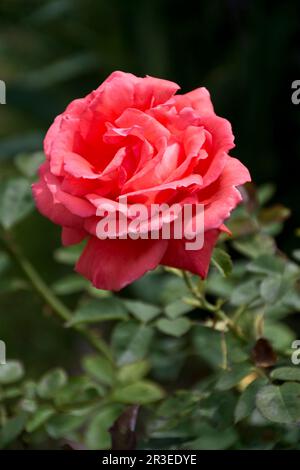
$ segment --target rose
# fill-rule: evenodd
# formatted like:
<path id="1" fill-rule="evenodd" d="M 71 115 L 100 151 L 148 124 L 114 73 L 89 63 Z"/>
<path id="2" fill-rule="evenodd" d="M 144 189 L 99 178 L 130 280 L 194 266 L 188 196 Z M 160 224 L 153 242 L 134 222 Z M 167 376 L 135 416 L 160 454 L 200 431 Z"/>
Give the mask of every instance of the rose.
<path id="1" fill-rule="evenodd" d="M 62 114 L 57 117 L 47 133 L 44 144 L 46 159 L 40 169 L 40 180 L 32 186 L 38 210 L 55 223 L 62 226 L 62 244 L 67 245 L 77 244 L 87 237 L 87 243 L 76 266 L 77 271 L 88 278 L 98 288 L 116 290 L 120 289 L 160 264 L 188 270 L 203 277 L 207 275 L 212 250 L 221 231 L 226 230 L 223 222 L 241 200 L 241 194 L 236 187 L 250 180 L 249 171 L 236 159 L 229 157 L 228 152 L 234 145 L 230 122 L 215 115 L 208 91 L 203 87 L 183 95 L 174 95 L 179 86 L 172 82 L 151 77 L 140 78 L 128 73 L 114 72 L 94 91 L 84 98 L 73 101 Z M 118 238 L 98 239 L 97 234 L 97 225 L 101 219 L 101 209 L 109 207 L 118 212 L 122 211 L 120 203 L 125 196 L 129 205 L 141 203 L 149 207 L 155 203 L 204 204 L 204 246 L 197 250 L 186 250 L 184 239 L 146 239 Z"/>

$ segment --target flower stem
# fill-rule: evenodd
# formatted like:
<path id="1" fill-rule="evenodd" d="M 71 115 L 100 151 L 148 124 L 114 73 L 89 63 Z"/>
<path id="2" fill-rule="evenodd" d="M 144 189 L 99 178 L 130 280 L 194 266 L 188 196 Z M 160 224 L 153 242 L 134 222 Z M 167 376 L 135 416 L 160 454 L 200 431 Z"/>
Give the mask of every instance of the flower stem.
<path id="1" fill-rule="evenodd" d="M 72 313 L 64 304 L 53 292 L 48 286 L 31 263 L 25 256 L 15 242 L 10 232 L 6 231 L 1 231 L 2 238 L 8 251 L 11 256 L 19 266 L 39 296 L 49 305 L 51 309 L 59 318 L 65 322 L 70 321 L 73 317 Z M 109 348 L 105 341 L 92 331 L 81 325 L 74 325 L 73 328 L 86 338 L 86 339 L 97 351 L 101 353 L 111 362 L 114 362 Z"/>
<path id="2" fill-rule="evenodd" d="M 212 312 L 215 316 L 215 317 L 224 322 L 233 333 L 240 339 L 245 340 L 245 337 L 241 329 L 235 323 L 231 318 L 226 315 L 226 314 L 221 308 L 224 302 L 223 300 L 218 300 L 215 305 L 207 301 L 204 294 L 200 293 L 197 288 L 194 284 L 190 276 L 186 271 L 182 271 L 183 278 L 187 286 L 191 293 L 199 302 L 199 306 L 205 310 Z"/>

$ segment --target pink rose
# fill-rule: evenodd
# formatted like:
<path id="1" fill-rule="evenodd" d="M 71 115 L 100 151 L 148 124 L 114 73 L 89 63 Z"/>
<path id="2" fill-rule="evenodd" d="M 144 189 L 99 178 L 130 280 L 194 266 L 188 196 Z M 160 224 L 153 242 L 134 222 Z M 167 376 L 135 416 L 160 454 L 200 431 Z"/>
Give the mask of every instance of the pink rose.
<path id="1" fill-rule="evenodd" d="M 62 244 L 67 245 L 76 244 L 87 238 L 87 243 L 76 266 L 77 271 L 92 281 L 97 288 L 119 290 L 158 265 L 165 265 L 188 270 L 204 278 L 207 274 L 212 251 L 221 230 L 226 230 L 223 223 L 241 200 L 241 194 L 236 187 L 250 180 L 249 172 L 240 161 L 228 155 L 228 151 L 235 146 L 230 123 L 215 114 L 208 91 L 203 87 L 183 95 L 174 95 L 180 86 L 172 82 L 151 77 L 140 78 L 128 73 L 114 72 L 94 91 L 84 98 L 73 101 L 62 114 L 57 117 L 47 133 L 44 144 L 46 160 L 40 169 L 40 180 L 32 186 L 38 210 L 55 223 L 62 226 Z M 178 204 L 182 206 L 186 203 L 204 205 L 204 247 L 196 250 L 186 250 L 185 239 L 117 238 L 98 239 L 97 234 L 97 225 L 103 216 L 98 214 L 101 208 L 122 212 L 120 201 L 126 196 L 128 205 L 140 203 L 147 207 L 155 203 Z"/>

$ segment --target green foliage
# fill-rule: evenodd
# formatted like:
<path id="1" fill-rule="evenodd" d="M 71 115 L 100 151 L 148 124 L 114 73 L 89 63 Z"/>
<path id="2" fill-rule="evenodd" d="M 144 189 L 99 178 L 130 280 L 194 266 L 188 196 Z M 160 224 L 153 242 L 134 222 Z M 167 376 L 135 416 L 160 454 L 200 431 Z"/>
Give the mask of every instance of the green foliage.
<path id="1" fill-rule="evenodd" d="M 19 177 L 1 182 L 0 197 L 0 224 L 6 229 L 10 228 L 28 214 L 33 209 L 33 204 L 30 187 L 27 180 L 24 178 Z"/>
<path id="2" fill-rule="evenodd" d="M 238 157 L 250 167 L 254 181 L 277 180 L 281 197 L 294 206 L 291 227 L 299 221 L 298 171 L 293 171 L 299 150 L 299 139 L 285 138 L 299 126 L 299 113 L 287 97 L 286 64 L 292 69 L 299 61 L 297 38 L 299 18 L 295 2 L 279 2 L 268 8 L 257 2 L 198 2 L 190 10 L 169 2 L 134 2 L 94 0 L 51 0 L 14 2 L 7 0 L 0 3 L 1 31 L 0 66 L 1 78 L 9 84 L 7 105 L 1 108 L 0 125 L 0 340 L 6 341 L 8 362 L 0 367 L 0 448 L 61 448 L 68 438 L 79 448 L 110 449 L 125 428 L 134 434 L 139 448 L 153 449 L 244 449 L 299 448 L 298 405 L 299 366 L 291 365 L 292 343 L 300 334 L 299 249 L 294 251 L 292 260 L 278 249 L 276 239 L 291 211 L 282 205 L 270 203 L 276 191 L 273 183 L 249 190 L 246 205 L 238 208 L 229 222 L 232 238 L 224 235 L 213 256 L 209 277 L 205 283 L 192 276 L 197 298 L 188 288 L 180 271 L 172 269 L 150 273 L 117 295 L 98 290 L 72 271 L 85 243 L 61 249 L 59 229 L 33 212 L 30 185 L 44 156 L 40 151 L 44 134 L 50 123 L 72 99 L 83 96 L 98 85 L 112 70 L 122 69 L 141 75 L 149 74 L 177 81 L 185 91 L 204 85 L 211 91 L 218 114 L 230 118 L 238 143 Z M 35 292 L 11 250 L 16 245 L 32 263 L 39 275 L 71 313 L 71 318 L 55 319 L 53 308 Z M 275 366 L 263 367 L 253 363 L 253 349 L 261 336 L 268 339 L 277 357 Z M 132 398 L 141 404 L 138 416 L 138 432 L 127 415 Z M 284 231 L 279 248 L 284 250 L 293 237 L 292 230 Z M 95 348 L 95 337 L 106 340 L 107 348 Z M 231 34 L 220 45 L 220 33 L 229 29 Z M 88 345 L 85 327 L 94 335 Z M 118 432 L 109 431 L 116 422 L 120 423 Z M 266 358 L 255 355 L 260 364 L 266 363 Z M 285 119 L 274 119 L 274 102 L 276 115 Z"/>
<path id="3" fill-rule="evenodd" d="M 296 448 L 300 436 L 297 423 L 300 419 L 300 371 L 291 364 L 292 344 L 298 332 L 295 313 L 300 311 L 300 270 L 296 255 L 293 261 L 278 250 L 270 227 L 286 217 L 286 210 L 264 206 L 273 190 L 268 186 L 256 193 L 260 203 L 254 210 L 244 206 L 238 207 L 229 223 L 233 236 L 223 235 L 213 255 L 209 276 L 206 282 L 177 270 L 158 268 L 118 294 L 97 290 L 71 270 L 83 247 L 55 248 L 53 259 L 55 275 L 49 285 L 40 283 L 43 274 L 34 269 L 25 255 L 26 245 L 18 241 L 18 229 L 27 222 L 24 218 L 32 207 L 28 202 L 27 188 L 40 154 L 18 156 L 16 168 L 25 176 L 15 176 L 5 182 L 0 199 L 2 230 L 2 243 L 0 255 L 0 303 L 5 304 L 7 298 L 22 296 L 27 290 L 31 302 L 38 302 L 38 317 L 46 313 L 46 325 L 50 322 L 49 313 L 58 314 L 64 325 L 63 336 L 74 332 L 71 363 L 64 365 L 56 336 L 51 336 L 51 347 L 58 349 L 56 367 L 45 360 L 42 374 L 16 360 L 9 359 L 5 365 L 0 365 L 0 448 L 51 446 L 60 449 L 66 439 L 75 442 L 80 448 L 107 449 L 122 445 L 128 448 L 136 441 L 138 448 L 207 449 Z M 260 439 L 262 431 L 276 430 L 276 439 L 270 432 L 268 440 Z M 39 336 L 28 346 L 34 350 L 44 336 Z M 141 421 L 142 432 L 134 430 L 136 421 Z M 19 190 L 16 197 L 12 195 L 17 183 Z M 28 292 L 33 286 L 38 293 Z"/>
<path id="4" fill-rule="evenodd" d="M 300 418 L 300 384 L 292 382 L 287 382 L 280 386 L 268 385 L 259 390 L 256 400 L 257 407 L 266 418 L 272 421 L 280 423 L 292 423 L 296 424 Z"/>

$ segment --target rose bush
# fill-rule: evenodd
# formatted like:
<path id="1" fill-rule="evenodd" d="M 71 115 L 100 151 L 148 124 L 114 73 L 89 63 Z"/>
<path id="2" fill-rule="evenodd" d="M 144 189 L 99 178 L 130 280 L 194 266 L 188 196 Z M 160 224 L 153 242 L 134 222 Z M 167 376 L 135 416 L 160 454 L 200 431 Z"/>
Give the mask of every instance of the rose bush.
<path id="1" fill-rule="evenodd" d="M 92 281 L 97 288 L 119 290 L 159 264 L 188 270 L 206 278 L 212 250 L 221 231 L 226 230 L 224 222 L 242 198 L 237 187 L 250 180 L 249 172 L 242 163 L 228 155 L 234 141 L 230 123 L 215 114 L 208 91 L 203 87 L 186 94 L 175 94 L 180 87 L 175 83 L 151 77 L 140 78 L 128 73 L 114 72 L 94 91 L 84 98 L 73 101 L 62 114 L 57 117 L 47 133 L 44 144 L 46 159 L 40 169 L 40 180 L 32 186 L 35 199 L 39 211 L 58 225 L 62 225 L 62 241 L 64 245 L 76 244 L 88 237 L 87 244 L 76 266 L 77 271 Z M 101 218 L 96 214 L 110 202 L 118 211 L 120 201 L 125 195 L 129 204 L 142 203 L 148 207 L 155 203 L 204 205 L 204 247 L 198 250 L 185 250 L 185 240 L 143 239 L 99 239 L 96 234 L 97 224 Z"/>

